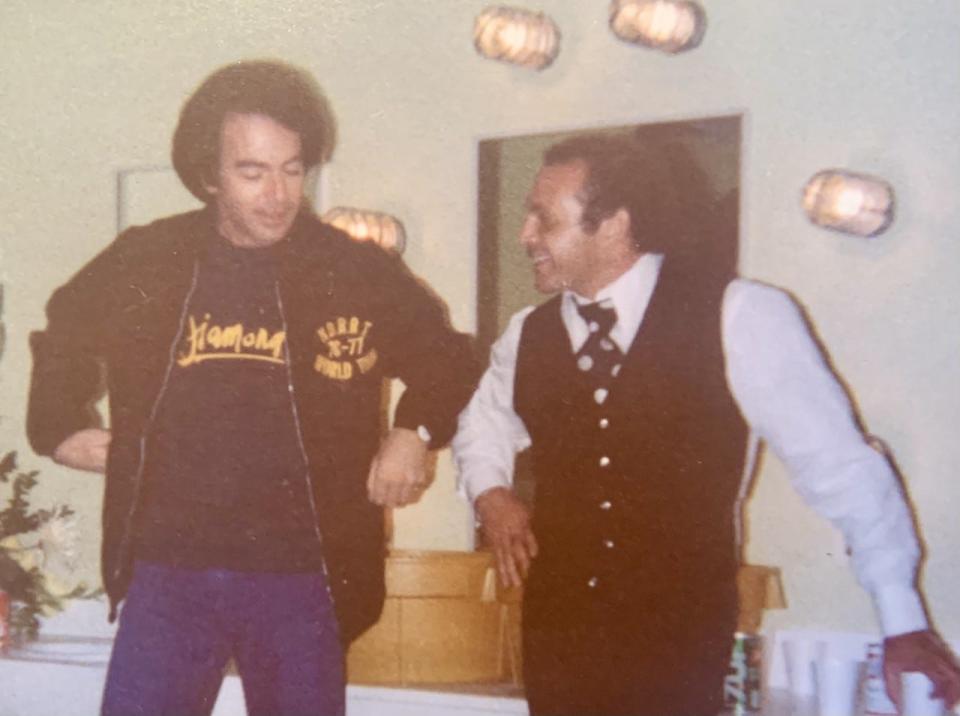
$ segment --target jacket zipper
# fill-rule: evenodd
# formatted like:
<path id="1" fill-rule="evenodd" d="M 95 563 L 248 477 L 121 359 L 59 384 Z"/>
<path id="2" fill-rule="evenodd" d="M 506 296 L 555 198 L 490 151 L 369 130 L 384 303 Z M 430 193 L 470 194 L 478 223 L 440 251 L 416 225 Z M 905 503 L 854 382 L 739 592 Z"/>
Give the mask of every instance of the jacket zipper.
<path id="1" fill-rule="evenodd" d="M 331 605 L 335 606 L 334 596 L 331 587 L 329 573 L 323 548 L 323 538 L 319 523 L 319 515 L 316 504 L 312 472 L 308 455 L 303 440 L 303 434 L 298 405 L 296 401 L 290 354 L 290 338 L 284 304 L 278 282 L 274 281 L 274 288 L 283 331 L 286 338 L 284 342 L 284 363 L 287 379 L 287 386 L 298 446 L 305 469 L 305 478 L 311 514 L 313 521 L 314 531 L 320 547 L 321 565 L 327 592 Z"/>
<path id="2" fill-rule="evenodd" d="M 120 578 L 133 526 L 133 519 L 139 502 L 144 470 L 147 438 L 155 420 L 162 399 L 168 386 L 176 358 L 176 351 L 186 323 L 190 302 L 198 284 L 199 260 L 194 260 L 191 283 L 182 305 L 178 328 L 169 349 L 168 360 L 162 383 L 154 400 L 139 439 L 139 458 L 134 480 L 134 488 L 129 510 L 127 514 L 118 554 L 119 558 L 113 572 L 114 581 Z"/>
<path id="3" fill-rule="evenodd" d="M 190 302 L 198 284 L 199 261 L 195 259 L 190 286 L 182 304 L 179 325 L 169 350 L 169 356 L 163 380 L 140 436 L 138 463 L 135 475 L 133 495 L 127 515 L 118 553 L 119 558 L 113 572 L 113 580 L 118 580 L 121 574 L 132 529 L 133 521 L 140 495 L 145 465 L 146 441 L 156 417 L 162 399 L 167 389 L 175 361 L 176 350 L 185 326 Z M 284 362 L 287 379 L 287 386 L 299 449 L 305 468 L 305 477 L 314 531 L 321 549 L 321 565 L 325 579 L 326 590 L 332 605 L 334 601 L 325 557 L 322 551 L 323 539 L 319 524 L 319 517 L 314 495 L 312 475 L 308 456 L 303 442 L 302 427 L 295 398 L 289 349 L 289 337 L 284 342 Z M 289 336 L 286 314 L 278 282 L 274 282 L 274 290 L 285 336 Z"/>

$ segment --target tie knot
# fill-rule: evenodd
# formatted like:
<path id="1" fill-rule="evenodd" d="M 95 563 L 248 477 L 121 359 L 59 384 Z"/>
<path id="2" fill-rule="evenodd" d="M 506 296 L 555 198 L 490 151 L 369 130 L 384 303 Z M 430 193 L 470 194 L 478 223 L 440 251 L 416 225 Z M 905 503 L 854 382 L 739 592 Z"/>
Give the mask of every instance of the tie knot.
<path id="1" fill-rule="evenodd" d="M 607 335 L 616 322 L 617 316 L 614 307 L 604 306 L 599 302 L 582 305 L 578 304 L 577 309 L 580 315 L 587 323 L 591 333 L 598 333 L 602 335 Z"/>

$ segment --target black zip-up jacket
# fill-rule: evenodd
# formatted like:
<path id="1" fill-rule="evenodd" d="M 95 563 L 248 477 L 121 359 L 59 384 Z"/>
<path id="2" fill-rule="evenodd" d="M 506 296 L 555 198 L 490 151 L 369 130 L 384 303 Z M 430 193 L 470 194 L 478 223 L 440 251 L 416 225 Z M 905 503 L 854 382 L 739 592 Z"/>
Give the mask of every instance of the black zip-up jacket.
<path id="1" fill-rule="evenodd" d="M 434 449 L 451 439 L 459 412 L 471 396 L 479 371 L 470 338 L 451 329 L 441 302 L 392 255 L 369 243 L 358 243 L 304 211 L 279 247 L 277 293 L 286 329 L 289 379 L 312 489 L 314 510 L 342 639 L 347 644 L 378 619 L 384 599 L 384 542 L 382 509 L 367 500 L 366 477 L 381 436 L 384 377 L 399 377 L 407 387 L 396 409 L 394 426 L 429 429 Z M 144 475 L 144 451 L 176 350 L 205 235 L 215 231 L 215 213 L 210 207 L 129 229 L 53 294 L 47 306 L 48 327 L 31 335 L 34 362 L 27 421 L 28 437 L 37 454 L 49 455 L 71 433 L 100 424 L 92 405 L 107 386 L 112 436 L 107 462 L 103 516 L 102 573 L 113 616 L 129 585 L 133 557 L 132 542 Z"/>

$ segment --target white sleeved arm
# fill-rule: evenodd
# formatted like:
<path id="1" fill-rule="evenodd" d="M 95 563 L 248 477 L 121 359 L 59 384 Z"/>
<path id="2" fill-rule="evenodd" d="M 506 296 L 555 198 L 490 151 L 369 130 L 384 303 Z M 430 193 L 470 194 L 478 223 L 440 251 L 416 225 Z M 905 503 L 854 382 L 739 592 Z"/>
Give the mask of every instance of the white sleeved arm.
<path id="1" fill-rule="evenodd" d="M 872 597 L 883 632 L 889 636 L 928 627 L 926 617 L 915 583 L 920 551 L 911 516 L 900 485 L 888 460 L 866 442 L 847 396 L 811 334 L 800 310 L 786 292 L 762 284 L 738 279 L 729 286 L 724 299 L 723 337 L 728 383 L 745 419 L 787 466 L 795 489 L 814 510 L 832 522 L 844 535 L 857 579 Z"/>
<path id="2" fill-rule="evenodd" d="M 520 338 L 524 321 L 533 308 L 529 307 L 513 315 L 503 335 L 492 346 L 490 364 L 471 400 L 459 416 L 458 430 L 452 442 L 453 454 L 458 470 L 458 491 L 472 503 L 482 492 L 494 487 L 511 485 L 516 453 L 530 446 L 530 439 L 524 424 L 513 408 L 514 377 Z"/>

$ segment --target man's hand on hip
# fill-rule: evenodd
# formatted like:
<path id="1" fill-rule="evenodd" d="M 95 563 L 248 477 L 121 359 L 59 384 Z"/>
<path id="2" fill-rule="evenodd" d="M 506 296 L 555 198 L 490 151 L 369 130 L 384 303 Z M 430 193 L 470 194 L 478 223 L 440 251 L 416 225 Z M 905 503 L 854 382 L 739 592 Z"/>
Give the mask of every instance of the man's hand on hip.
<path id="1" fill-rule="evenodd" d="M 108 449 L 111 439 L 111 433 L 107 430 L 96 428 L 90 428 L 75 432 L 65 439 L 54 451 L 52 456 L 55 462 L 79 470 L 101 473 L 105 473 Z"/>
<path id="2" fill-rule="evenodd" d="M 904 672 L 923 672 L 933 683 L 933 696 L 944 700 L 949 710 L 960 700 L 960 668 L 955 657 L 949 648 L 936 633 L 930 630 L 911 632 L 886 638 L 884 642 L 884 675 L 887 692 L 899 708 L 901 704 L 901 690 L 900 675 Z"/>
<path id="3" fill-rule="evenodd" d="M 494 552 L 501 581 L 507 587 L 520 586 L 526 576 L 532 560 L 537 555 L 538 546 L 530 525 L 529 511 L 511 489 L 503 487 L 495 487 L 480 494 L 475 501 L 475 508 L 485 536 Z"/>
<path id="4" fill-rule="evenodd" d="M 415 431 L 403 428 L 394 428 L 387 435 L 371 465 L 367 484 L 369 499 L 376 504 L 386 507 L 399 507 L 416 502 L 429 485 L 426 466 L 427 446 Z"/>

